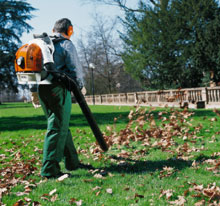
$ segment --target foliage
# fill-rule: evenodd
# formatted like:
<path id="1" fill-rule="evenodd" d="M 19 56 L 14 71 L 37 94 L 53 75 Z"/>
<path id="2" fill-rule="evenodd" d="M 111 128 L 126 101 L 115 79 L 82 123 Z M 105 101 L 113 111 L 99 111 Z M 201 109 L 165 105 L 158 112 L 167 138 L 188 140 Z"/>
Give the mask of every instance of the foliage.
<path id="1" fill-rule="evenodd" d="M 35 109 L 29 104 L 21 103 L 17 104 L 6 104 L 0 105 L 0 131 L 1 162 L 0 169 L 1 180 L 0 185 L 0 198 L 4 205 L 55 205 L 59 206 L 70 205 L 144 205 L 219 205 L 220 193 L 219 179 L 220 169 L 220 156 L 219 152 L 220 140 L 218 125 L 220 120 L 220 112 L 216 110 L 197 110 L 135 107 L 101 106 L 91 106 L 91 109 L 111 147 L 107 153 L 101 152 L 99 146 L 94 143 L 94 138 L 78 106 L 74 104 L 70 127 L 81 161 L 91 163 L 96 168 L 89 170 L 79 169 L 71 172 L 72 178 L 56 180 L 41 179 L 39 175 L 42 156 L 43 139 L 46 131 L 46 122 L 41 109 Z"/>
<path id="2" fill-rule="evenodd" d="M 140 12 L 136 12 L 128 10 L 126 12 L 126 19 L 123 21 L 126 32 L 121 36 L 125 44 L 125 50 L 123 57 L 126 69 L 150 89 L 160 89 L 184 87 L 194 87 L 201 86 L 203 76 L 205 72 L 214 71 L 215 75 L 215 82 L 219 77 L 219 34 L 220 28 L 219 20 L 220 16 L 218 3 L 214 0 L 206 0 L 202 1 L 192 0 L 167 0 L 151 5 L 140 1 L 139 8 Z"/>
<path id="3" fill-rule="evenodd" d="M 0 57 L 1 55 L 0 64 L 0 80 L 1 78 L 0 90 L 6 89 L 11 90 L 17 91 L 17 79 L 15 75 L 14 68 L 14 64 L 15 54 L 20 44 L 20 38 L 23 32 L 28 32 L 33 28 L 26 22 L 32 18 L 31 12 L 35 10 L 30 4 L 25 1 L 13 0 L 5 0 L 0 2 Z"/>

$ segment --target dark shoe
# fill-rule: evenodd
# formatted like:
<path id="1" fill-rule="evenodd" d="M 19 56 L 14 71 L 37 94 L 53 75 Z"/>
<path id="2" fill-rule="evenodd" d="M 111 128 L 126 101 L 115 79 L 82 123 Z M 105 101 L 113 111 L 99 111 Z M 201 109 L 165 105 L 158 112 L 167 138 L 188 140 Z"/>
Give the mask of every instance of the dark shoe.
<path id="1" fill-rule="evenodd" d="M 81 169 L 86 169 L 90 170 L 91 169 L 96 169 L 91 165 L 87 164 L 79 163 L 78 168 Z"/>
<path id="2" fill-rule="evenodd" d="M 65 168 L 69 171 L 73 171 L 78 169 L 78 165 L 76 166 L 75 167 L 75 163 L 73 167 L 73 165 L 69 166 L 65 166 Z"/>

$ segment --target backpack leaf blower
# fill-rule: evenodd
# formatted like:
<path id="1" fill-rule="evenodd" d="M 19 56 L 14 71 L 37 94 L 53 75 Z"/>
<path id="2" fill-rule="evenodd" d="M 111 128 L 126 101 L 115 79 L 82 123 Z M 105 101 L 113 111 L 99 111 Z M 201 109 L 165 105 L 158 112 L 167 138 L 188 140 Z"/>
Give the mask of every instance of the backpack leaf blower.
<path id="1" fill-rule="evenodd" d="M 15 64 L 15 70 L 18 80 L 19 84 L 47 84 L 51 82 L 47 80 L 47 76 L 51 75 L 63 83 L 69 91 L 72 91 L 75 97 L 75 98 L 79 105 L 90 126 L 97 141 L 103 151 L 107 151 L 108 147 L 102 134 L 91 112 L 81 91 L 75 79 L 71 78 L 71 75 L 61 72 L 54 70 L 53 58 L 54 46 L 52 41 L 50 37 L 45 33 L 41 35 L 34 35 L 35 39 L 31 40 L 29 43 L 24 45 L 20 47 L 16 53 Z"/>

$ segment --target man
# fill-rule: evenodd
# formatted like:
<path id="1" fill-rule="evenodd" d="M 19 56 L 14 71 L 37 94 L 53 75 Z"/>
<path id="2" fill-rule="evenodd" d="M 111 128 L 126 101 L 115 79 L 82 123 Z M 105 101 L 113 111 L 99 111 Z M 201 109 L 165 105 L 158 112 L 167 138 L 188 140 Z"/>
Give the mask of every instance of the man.
<path id="1" fill-rule="evenodd" d="M 72 139 L 71 133 L 69 129 L 69 124 L 72 104 L 70 91 L 66 88 L 64 83 L 57 78 L 52 78 L 52 84 L 44 85 L 39 85 L 38 92 L 40 100 L 41 105 L 47 118 L 48 123 L 47 128 L 47 132 L 45 138 L 43 153 L 43 163 L 41 171 L 41 176 L 49 178 L 56 178 L 61 176 L 65 173 L 62 173 L 60 167 L 59 163 L 64 157 L 65 168 L 71 171 L 83 166 L 79 162 L 78 156 Z M 54 59 L 54 65 L 56 70 L 65 72 L 69 74 L 74 78 L 78 77 L 77 76 L 77 69 L 79 69 L 80 65 L 75 47 L 70 40 L 73 33 L 73 27 L 71 21 L 68 19 L 64 18 L 57 21 L 54 26 L 53 30 L 55 37 L 54 44 L 55 50 L 53 55 Z"/>

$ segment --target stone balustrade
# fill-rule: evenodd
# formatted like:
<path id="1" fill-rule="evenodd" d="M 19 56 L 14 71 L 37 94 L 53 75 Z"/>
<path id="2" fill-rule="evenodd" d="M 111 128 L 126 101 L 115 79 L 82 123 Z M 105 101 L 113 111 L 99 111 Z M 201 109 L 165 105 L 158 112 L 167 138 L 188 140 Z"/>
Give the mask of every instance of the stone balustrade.
<path id="1" fill-rule="evenodd" d="M 167 90 L 151 91 L 147 91 L 128 93 L 121 93 L 96 95 L 94 96 L 96 105 L 132 105 L 151 106 L 166 107 L 164 106 L 173 107 L 182 107 L 187 106 L 190 108 L 220 108 L 220 87 L 201 87 L 199 88 L 189 88 L 185 89 Z M 84 97 L 88 104 L 93 104 L 93 95 L 89 95 Z"/>

